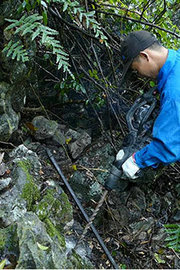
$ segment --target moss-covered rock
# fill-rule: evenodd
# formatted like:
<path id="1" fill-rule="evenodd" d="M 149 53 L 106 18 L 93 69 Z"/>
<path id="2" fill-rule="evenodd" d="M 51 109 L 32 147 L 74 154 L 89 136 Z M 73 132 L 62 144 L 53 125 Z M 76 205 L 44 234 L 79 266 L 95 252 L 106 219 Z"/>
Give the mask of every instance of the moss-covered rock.
<path id="1" fill-rule="evenodd" d="M 1 193 L 0 200 L 0 216 L 3 226 L 9 226 L 15 222 L 26 213 L 39 198 L 40 194 L 39 192 L 40 188 L 40 179 L 39 172 L 41 165 L 37 156 L 35 153 L 29 150 L 25 146 L 21 145 L 15 149 L 9 154 L 12 159 L 12 163 L 9 163 L 9 167 L 11 171 L 11 188 L 7 188 Z"/>
<path id="2" fill-rule="evenodd" d="M 76 269 L 88 269 L 93 267 L 90 262 L 88 263 L 74 251 L 71 253 L 67 253 L 64 236 L 59 233 L 59 237 L 55 237 L 51 238 L 47 231 L 45 226 L 34 213 L 30 212 L 25 214 L 23 218 L 20 219 L 17 225 L 17 230 L 19 241 L 20 255 L 18 261 L 17 269 L 21 268 L 28 269 L 69 269 L 67 268 Z"/>
<path id="3" fill-rule="evenodd" d="M 17 228 L 16 224 L 12 224 L 14 225 L 11 225 L 6 228 L 0 229 L 0 258 L 3 257 L 8 256 L 6 255 L 12 254 L 17 257 L 18 257 L 19 253 L 18 239 L 17 234 Z"/>
<path id="4" fill-rule="evenodd" d="M 31 163 L 27 160 L 22 160 L 18 162 L 18 166 L 23 170 L 26 176 L 26 182 L 23 187 L 22 192 L 22 198 L 26 200 L 27 204 L 27 210 L 31 210 L 33 203 L 37 201 L 40 197 L 40 192 L 37 185 L 35 183 L 33 177 L 30 173 L 31 167 Z"/>
<path id="5" fill-rule="evenodd" d="M 54 234 L 54 231 L 51 231 L 51 228 L 50 224 L 52 224 L 61 231 L 66 227 L 68 223 L 72 223 L 73 221 L 73 212 L 72 205 L 71 205 L 67 196 L 61 188 L 59 185 L 58 189 L 57 191 L 56 187 L 50 186 L 46 191 L 44 194 L 43 198 L 37 203 L 39 204 L 34 205 L 33 211 L 39 216 L 40 220 L 44 220 L 46 221 L 49 228 L 50 234 Z"/>

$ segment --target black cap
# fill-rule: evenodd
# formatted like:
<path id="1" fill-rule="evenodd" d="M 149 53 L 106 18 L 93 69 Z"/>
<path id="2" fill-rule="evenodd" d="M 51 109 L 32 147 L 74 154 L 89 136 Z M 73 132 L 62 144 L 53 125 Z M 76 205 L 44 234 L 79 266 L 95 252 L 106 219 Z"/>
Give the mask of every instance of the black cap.
<path id="1" fill-rule="evenodd" d="M 158 41 L 155 36 L 153 36 L 150 32 L 141 30 L 143 31 L 140 31 L 132 32 L 123 40 L 122 44 L 121 49 L 122 60 L 124 64 L 124 66 L 122 74 L 121 83 L 122 83 L 127 72 L 135 57 L 139 55 L 141 51 L 142 51 L 151 46 L 153 43 L 158 42 Z"/>

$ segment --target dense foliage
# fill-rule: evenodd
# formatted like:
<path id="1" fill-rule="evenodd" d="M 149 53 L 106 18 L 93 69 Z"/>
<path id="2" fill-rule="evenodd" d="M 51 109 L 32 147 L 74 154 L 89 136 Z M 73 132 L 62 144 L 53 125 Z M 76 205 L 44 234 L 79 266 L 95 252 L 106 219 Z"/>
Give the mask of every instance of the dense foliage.
<path id="1" fill-rule="evenodd" d="M 174 48 L 178 48 L 178 40 L 180 33 L 178 26 L 178 19 L 174 18 L 175 11 L 178 11 L 179 3 L 173 0 L 143 1 L 117 1 L 113 0 L 107 1 L 83 1 L 47 0 L 43 1 L 39 0 L 28 0 L 22 1 L 10 1 L 13 9 L 6 20 L 11 24 L 4 30 L 11 33 L 8 37 L 4 45 L 4 51 L 7 56 L 18 61 L 28 61 L 31 55 L 31 51 L 28 47 L 28 43 L 35 41 L 37 51 L 43 48 L 44 54 L 50 50 L 56 57 L 56 62 L 58 70 L 62 67 L 64 72 L 68 72 L 74 77 L 69 67 L 69 53 L 68 48 L 64 46 L 62 41 L 64 34 L 62 31 L 66 32 L 69 28 L 80 32 L 88 38 L 92 38 L 101 44 L 110 45 L 113 43 L 111 34 L 120 36 L 134 30 L 145 29 L 152 31 L 160 38 L 164 45 Z M 113 31 L 112 25 L 116 25 L 116 32 Z M 120 46 L 119 42 L 115 45 Z"/>

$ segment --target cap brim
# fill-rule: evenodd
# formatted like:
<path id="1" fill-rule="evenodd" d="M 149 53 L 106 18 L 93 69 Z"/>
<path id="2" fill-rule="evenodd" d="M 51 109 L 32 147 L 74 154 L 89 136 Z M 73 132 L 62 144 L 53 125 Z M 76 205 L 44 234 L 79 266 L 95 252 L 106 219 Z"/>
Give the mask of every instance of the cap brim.
<path id="1" fill-rule="evenodd" d="M 129 69 L 133 61 L 133 59 L 130 60 L 124 65 L 122 74 L 121 78 L 120 85 L 122 84 Z"/>

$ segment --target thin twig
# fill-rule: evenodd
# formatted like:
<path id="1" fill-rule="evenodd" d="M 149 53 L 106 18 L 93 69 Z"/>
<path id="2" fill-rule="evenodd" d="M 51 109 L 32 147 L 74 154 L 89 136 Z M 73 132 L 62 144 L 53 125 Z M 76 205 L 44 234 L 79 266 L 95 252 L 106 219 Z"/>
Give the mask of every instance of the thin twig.
<path id="1" fill-rule="evenodd" d="M 166 10 L 166 0 L 164 0 L 164 7 L 162 11 L 156 16 L 153 22 L 153 23 L 157 23 L 160 18 L 165 14 Z"/>
<path id="2" fill-rule="evenodd" d="M 143 16 L 144 13 L 150 5 L 151 5 L 156 1 L 154 0 L 151 2 L 151 0 L 149 0 L 143 7 L 142 13 L 141 13 L 140 17 L 140 21 L 145 18 Z"/>
<path id="3" fill-rule="evenodd" d="M 31 60 L 43 70 L 50 75 L 55 79 L 58 80 L 55 82 L 59 82 L 61 80 L 59 78 L 54 75 L 46 69 L 44 68 L 38 63 L 34 60 Z"/>
<path id="4" fill-rule="evenodd" d="M 0 141 L 0 144 L 4 144 L 9 145 L 15 148 L 16 146 L 13 144 L 9 142 Z"/>
<path id="5" fill-rule="evenodd" d="M 105 6 L 103 7 L 108 7 L 116 9 L 123 10 L 129 13 L 133 13 L 139 15 L 140 17 L 141 13 L 138 11 L 129 9 L 124 7 L 118 6 L 107 4 L 101 3 L 101 5 L 97 5 L 98 7 Z M 147 19 L 143 17 L 143 19 L 147 21 Z"/>
<path id="6" fill-rule="evenodd" d="M 30 84 L 30 85 L 32 89 L 40 104 L 42 108 L 42 109 L 45 113 L 46 116 L 50 121 L 49 116 L 50 115 L 48 115 L 46 110 L 39 97 L 33 87 L 31 83 Z"/>

